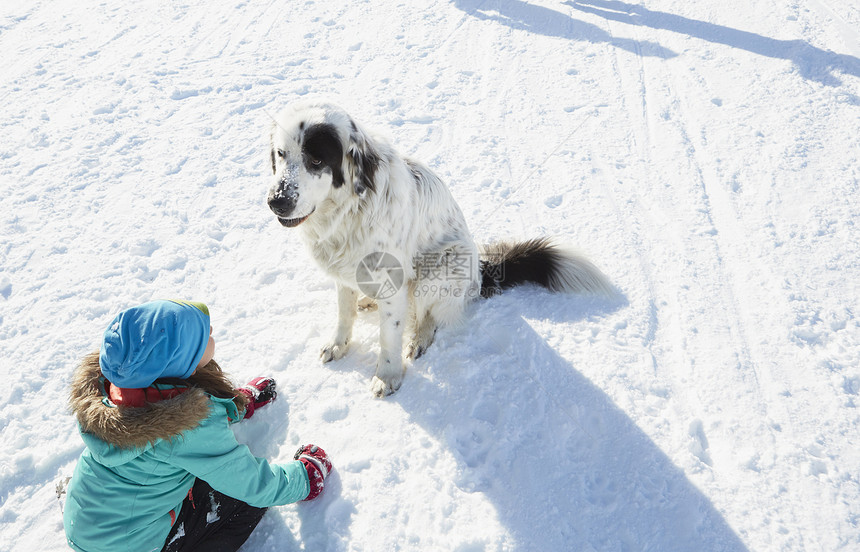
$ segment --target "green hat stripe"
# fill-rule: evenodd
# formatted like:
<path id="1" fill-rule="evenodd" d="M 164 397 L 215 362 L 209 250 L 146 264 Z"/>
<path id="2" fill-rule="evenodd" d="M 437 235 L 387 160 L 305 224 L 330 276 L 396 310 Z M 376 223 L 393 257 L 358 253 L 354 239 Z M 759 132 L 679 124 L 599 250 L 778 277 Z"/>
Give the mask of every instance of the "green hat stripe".
<path id="1" fill-rule="evenodd" d="M 183 300 L 171 299 L 170 301 L 175 303 L 180 304 L 191 306 L 196 308 L 202 312 L 207 316 L 210 316 L 209 309 L 204 303 L 200 302 L 185 301 Z"/>

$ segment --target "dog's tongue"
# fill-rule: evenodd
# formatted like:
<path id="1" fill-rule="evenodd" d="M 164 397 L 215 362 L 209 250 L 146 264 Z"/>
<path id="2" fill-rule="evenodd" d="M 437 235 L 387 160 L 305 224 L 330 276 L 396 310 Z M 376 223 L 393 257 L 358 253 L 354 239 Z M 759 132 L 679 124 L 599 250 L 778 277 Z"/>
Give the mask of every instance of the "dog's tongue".
<path id="1" fill-rule="evenodd" d="M 283 226 L 288 227 L 293 227 L 297 226 L 306 220 L 314 213 L 316 209 L 314 207 L 309 214 L 303 217 L 290 219 L 285 218 L 281 217 L 277 217 L 279 221 Z"/>
<path id="2" fill-rule="evenodd" d="M 305 216 L 300 218 L 292 219 L 287 219 L 278 217 L 279 222 L 286 227 L 293 227 L 297 226 L 306 220 L 310 215 Z"/>

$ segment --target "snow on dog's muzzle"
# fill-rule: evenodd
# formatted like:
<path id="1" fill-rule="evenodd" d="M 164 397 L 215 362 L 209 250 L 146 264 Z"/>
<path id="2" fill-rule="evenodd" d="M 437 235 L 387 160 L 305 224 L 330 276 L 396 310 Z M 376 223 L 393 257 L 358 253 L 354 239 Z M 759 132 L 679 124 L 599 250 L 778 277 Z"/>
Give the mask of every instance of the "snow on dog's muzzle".
<path id="1" fill-rule="evenodd" d="M 298 168 L 293 166 L 288 166 L 287 171 L 281 177 L 276 185 L 270 190 L 267 201 L 270 208 L 279 219 L 283 218 L 288 219 L 295 209 L 299 199 L 298 180 Z"/>
<path id="2" fill-rule="evenodd" d="M 282 182 L 270 192 L 267 202 L 274 214 L 280 218 L 287 218 L 292 214 L 296 207 L 299 195 L 296 185 L 288 186 Z"/>

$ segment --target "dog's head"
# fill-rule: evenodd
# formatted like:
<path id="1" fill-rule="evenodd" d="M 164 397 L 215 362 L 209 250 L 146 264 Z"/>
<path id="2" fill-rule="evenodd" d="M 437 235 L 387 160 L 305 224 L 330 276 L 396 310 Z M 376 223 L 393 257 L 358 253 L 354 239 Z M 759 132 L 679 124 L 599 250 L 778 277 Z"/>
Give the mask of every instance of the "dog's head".
<path id="1" fill-rule="evenodd" d="M 310 103 L 289 107 L 278 115 L 271 131 L 271 163 L 274 179 L 268 195 L 268 205 L 283 226 L 296 227 L 309 218 L 328 201 L 338 204 L 356 196 L 360 198 L 374 191 L 376 171 L 381 160 L 368 137 L 341 108 L 327 103 Z"/>

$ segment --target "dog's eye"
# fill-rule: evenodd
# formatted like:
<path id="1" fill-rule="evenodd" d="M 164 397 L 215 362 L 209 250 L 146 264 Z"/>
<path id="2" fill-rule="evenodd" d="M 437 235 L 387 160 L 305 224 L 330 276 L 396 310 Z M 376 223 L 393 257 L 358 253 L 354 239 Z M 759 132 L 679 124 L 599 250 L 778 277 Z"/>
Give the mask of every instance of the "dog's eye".
<path id="1" fill-rule="evenodd" d="M 280 149 L 276 151 L 279 158 L 284 158 L 285 156 L 285 151 Z"/>
<path id="2" fill-rule="evenodd" d="M 311 157 L 312 158 L 309 158 L 310 163 L 314 166 L 320 166 L 322 163 L 322 161 Z"/>

